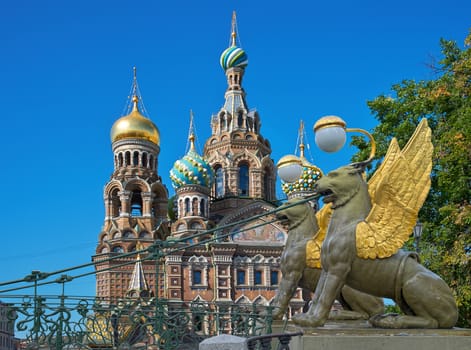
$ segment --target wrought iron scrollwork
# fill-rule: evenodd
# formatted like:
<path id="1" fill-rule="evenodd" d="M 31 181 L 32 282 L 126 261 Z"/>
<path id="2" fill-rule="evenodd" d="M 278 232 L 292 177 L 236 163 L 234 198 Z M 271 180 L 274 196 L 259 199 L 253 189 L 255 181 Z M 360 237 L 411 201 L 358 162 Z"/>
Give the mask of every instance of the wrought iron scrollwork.
<path id="1" fill-rule="evenodd" d="M 257 305 L 209 302 L 201 301 L 189 303 L 179 302 L 156 298 L 140 299 L 123 299 L 113 304 L 107 301 L 84 298 L 78 299 L 62 295 L 57 297 L 50 296 L 14 297 L 8 304 L 8 317 L 10 322 L 15 322 L 15 328 L 24 340 L 26 347 L 32 349 L 46 348 L 53 349 L 149 349 L 173 350 L 180 349 L 196 349 L 198 344 L 206 338 L 220 334 L 229 334 L 248 337 L 267 333 L 271 331 L 271 308 Z"/>

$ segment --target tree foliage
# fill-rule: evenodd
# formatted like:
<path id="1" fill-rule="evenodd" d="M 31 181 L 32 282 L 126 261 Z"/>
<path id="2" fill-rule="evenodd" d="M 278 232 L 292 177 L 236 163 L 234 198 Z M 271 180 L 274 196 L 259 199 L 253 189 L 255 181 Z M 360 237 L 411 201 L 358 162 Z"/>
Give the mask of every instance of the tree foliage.
<path id="1" fill-rule="evenodd" d="M 454 41 L 440 40 L 441 52 L 443 56 L 437 65 L 431 66 L 437 75 L 434 79 L 421 81 L 407 80 L 392 86 L 392 94 L 382 95 L 367 103 L 378 122 L 372 133 L 377 143 L 376 161 L 371 168 L 377 168 L 392 138 L 396 137 L 401 147 L 407 142 L 421 118 L 427 118 L 433 133 L 434 154 L 432 176 L 432 188 L 419 216 L 420 221 L 424 224 L 424 230 L 420 242 L 421 259 L 426 266 L 443 277 L 453 290 L 460 312 L 459 326 L 471 327 L 471 234 L 470 229 L 471 217 L 471 39 L 471 31 L 462 50 Z M 358 147 L 359 151 L 354 157 L 355 161 L 366 159 L 369 153 L 367 142 L 360 138 L 355 138 L 352 143 Z"/>

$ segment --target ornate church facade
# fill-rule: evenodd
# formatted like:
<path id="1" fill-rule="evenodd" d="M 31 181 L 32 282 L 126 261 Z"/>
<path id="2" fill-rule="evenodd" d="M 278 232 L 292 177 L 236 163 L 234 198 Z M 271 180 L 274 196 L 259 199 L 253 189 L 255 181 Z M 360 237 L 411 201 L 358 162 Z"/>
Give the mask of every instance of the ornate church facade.
<path id="1" fill-rule="evenodd" d="M 111 140 L 114 159 L 114 171 L 104 189 L 105 219 L 93 259 L 97 270 L 96 295 L 104 300 L 114 300 L 125 297 L 146 297 L 156 295 L 170 300 L 184 302 L 201 301 L 245 303 L 268 305 L 272 302 L 282 276 L 279 262 L 286 238 L 286 231 L 276 222 L 273 214 L 267 217 L 262 215 L 276 208 L 276 168 L 272 159 L 270 142 L 262 136 L 260 116 L 257 111 L 249 109 L 242 83 L 248 61 L 246 53 L 236 43 L 236 24 L 233 16 L 232 45 L 221 54 L 220 62 L 227 79 L 225 101 L 219 112 L 210 118 L 211 136 L 206 140 L 203 155 L 198 154 L 194 146 L 195 136 L 190 122 L 189 150 L 183 158 L 176 161 L 169 174 L 176 195 L 169 199 L 167 187 L 163 183 L 157 166 L 160 149 L 160 135 L 157 126 L 141 112 L 137 82 L 134 74 L 132 108 L 130 113 L 118 119 L 111 128 Z M 159 255 L 158 261 L 148 252 L 142 252 L 136 259 L 135 251 L 151 247 L 157 240 L 173 243 Z M 299 289 L 291 303 L 291 313 L 299 311 L 306 304 Z M 287 194 L 292 197 L 296 191 L 287 189 Z M 245 221 L 259 214 L 259 220 Z"/>

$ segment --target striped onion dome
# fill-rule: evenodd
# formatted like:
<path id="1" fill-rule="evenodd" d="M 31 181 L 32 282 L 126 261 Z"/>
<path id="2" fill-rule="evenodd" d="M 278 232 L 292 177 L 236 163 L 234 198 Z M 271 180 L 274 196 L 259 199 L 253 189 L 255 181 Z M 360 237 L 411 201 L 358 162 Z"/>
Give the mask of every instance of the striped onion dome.
<path id="1" fill-rule="evenodd" d="M 181 159 L 176 161 L 170 172 L 170 179 L 175 190 L 185 185 L 200 185 L 205 187 L 209 187 L 212 185 L 214 178 L 213 170 L 203 157 L 196 152 L 194 145 L 194 136 L 191 134 L 190 139 L 191 144 L 190 149 L 186 155 Z"/>
<path id="2" fill-rule="evenodd" d="M 235 45 L 228 48 L 221 54 L 220 61 L 221 67 L 226 71 L 227 69 L 236 67 L 245 68 L 248 64 L 248 57 L 244 50 L 240 48 Z"/>

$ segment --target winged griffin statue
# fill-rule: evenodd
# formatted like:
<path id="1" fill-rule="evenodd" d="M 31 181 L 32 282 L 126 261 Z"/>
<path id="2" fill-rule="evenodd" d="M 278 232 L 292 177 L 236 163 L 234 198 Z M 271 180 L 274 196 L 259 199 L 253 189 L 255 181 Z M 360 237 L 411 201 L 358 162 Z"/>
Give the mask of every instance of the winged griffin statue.
<path id="1" fill-rule="evenodd" d="M 442 279 L 419 263 L 417 254 L 401 250 L 402 246 L 408 239 L 416 223 L 419 211 L 429 192 L 433 145 L 431 141 L 431 131 L 424 118 L 402 151 L 396 140 L 392 140 L 383 163 L 367 183 L 364 178 L 364 170 L 369 161 L 347 165 L 331 172 L 317 181 L 316 192 L 323 197 L 324 206 L 318 214 L 318 227 L 308 223 L 305 229 L 317 232 L 312 239 L 310 248 L 306 247 L 306 263 L 316 264 L 322 269 L 309 310 L 305 313 L 295 315 L 292 321 L 302 326 L 315 327 L 324 325 L 334 302 L 345 286 L 372 296 L 390 298 L 401 308 L 404 314 L 376 314 L 368 320 L 374 327 L 389 328 L 452 328 L 457 321 L 458 313 L 454 297 L 450 289 Z M 298 221 L 308 217 L 307 212 L 312 210 L 308 204 L 294 206 L 288 201 L 285 208 L 277 215 L 286 217 L 290 228 Z M 284 294 L 282 286 L 277 294 Z"/>

